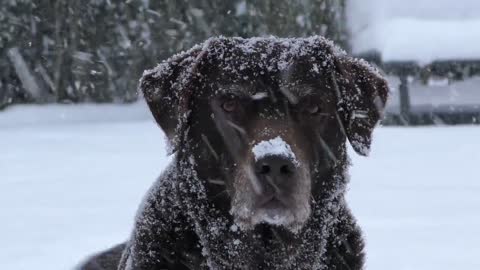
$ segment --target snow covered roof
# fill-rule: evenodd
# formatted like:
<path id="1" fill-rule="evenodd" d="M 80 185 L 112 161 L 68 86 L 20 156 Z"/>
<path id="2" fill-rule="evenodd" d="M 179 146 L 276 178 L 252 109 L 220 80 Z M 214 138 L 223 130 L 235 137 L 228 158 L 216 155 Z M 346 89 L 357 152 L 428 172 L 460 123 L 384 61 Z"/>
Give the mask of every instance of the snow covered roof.
<path id="1" fill-rule="evenodd" d="M 421 64 L 427 64 L 437 60 L 457 60 L 480 59 L 480 19 L 476 20 L 457 21 L 425 20 L 406 18 L 400 18 L 385 22 L 374 26 L 357 36 L 356 41 L 353 45 L 355 53 L 364 52 L 370 50 L 375 50 L 379 51 L 384 61 L 397 61 L 401 60 L 410 61 L 415 61 Z"/>
<path id="2" fill-rule="evenodd" d="M 383 60 L 390 61 L 415 61 L 421 64 L 427 64 L 437 60 L 480 60 L 480 12 L 480 0 L 460 0 L 456 1 L 446 0 L 365 0 L 363 1 L 350 1 L 348 7 L 348 24 L 351 32 L 353 53 L 357 54 L 375 50 L 379 52 Z"/>

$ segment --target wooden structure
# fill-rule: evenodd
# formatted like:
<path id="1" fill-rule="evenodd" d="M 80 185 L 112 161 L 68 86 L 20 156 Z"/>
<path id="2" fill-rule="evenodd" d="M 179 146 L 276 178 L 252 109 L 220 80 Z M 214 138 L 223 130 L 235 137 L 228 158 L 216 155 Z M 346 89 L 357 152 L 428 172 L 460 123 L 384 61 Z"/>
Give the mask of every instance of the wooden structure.
<path id="1" fill-rule="evenodd" d="M 398 77 L 400 82 L 398 86 L 398 95 L 399 99 L 398 110 L 387 110 L 385 120 L 382 122 L 386 125 L 417 125 L 440 124 L 480 124 L 480 104 L 468 104 L 412 105 L 412 94 L 410 89 L 409 78 L 411 77 L 419 79 L 426 83 L 430 77 L 440 77 L 445 78 L 452 82 L 464 80 L 480 75 L 480 60 L 447 60 L 435 61 L 427 65 L 422 66 L 413 61 L 401 61 L 383 62 L 379 53 L 375 52 L 370 52 L 357 56 L 375 64 L 388 75 Z M 478 94 L 480 97 L 480 85 L 478 85 Z"/>

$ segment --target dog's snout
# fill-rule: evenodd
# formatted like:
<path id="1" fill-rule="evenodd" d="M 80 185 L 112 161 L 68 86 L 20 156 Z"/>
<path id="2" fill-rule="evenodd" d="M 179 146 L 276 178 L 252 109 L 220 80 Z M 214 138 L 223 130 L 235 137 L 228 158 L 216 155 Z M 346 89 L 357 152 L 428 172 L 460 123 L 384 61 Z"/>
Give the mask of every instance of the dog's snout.
<path id="1" fill-rule="evenodd" d="M 268 180 L 272 179 L 272 181 L 281 182 L 293 175 L 295 172 L 296 168 L 293 162 L 289 159 L 285 157 L 281 156 L 267 156 L 257 161 L 255 165 L 256 169 L 256 174 L 261 178 L 265 178 Z"/>

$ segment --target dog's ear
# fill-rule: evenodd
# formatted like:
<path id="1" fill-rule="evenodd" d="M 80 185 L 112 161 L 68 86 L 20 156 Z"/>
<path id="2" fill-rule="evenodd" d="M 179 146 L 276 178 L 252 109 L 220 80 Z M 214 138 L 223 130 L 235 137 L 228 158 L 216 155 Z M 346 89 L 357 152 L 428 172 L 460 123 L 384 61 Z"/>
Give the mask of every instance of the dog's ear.
<path id="1" fill-rule="evenodd" d="M 175 151 L 178 141 L 179 132 L 181 132 L 181 127 L 182 117 L 185 117 L 188 112 L 189 95 L 192 90 L 191 82 L 194 76 L 196 62 L 202 50 L 198 47 L 185 52 L 178 54 L 163 62 L 153 69 L 145 71 L 140 81 L 139 88 L 143 95 L 156 121 L 165 133 L 172 147 L 171 151 Z"/>
<path id="2" fill-rule="evenodd" d="M 353 148 L 358 154 L 366 156 L 369 152 L 371 144 L 373 130 L 383 115 L 383 114 L 389 91 L 387 82 L 378 71 L 364 60 L 352 58 L 344 55 L 337 58 L 335 62 L 335 69 L 332 75 L 338 98 L 339 106 L 339 117 L 346 135 L 348 138 Z"/>

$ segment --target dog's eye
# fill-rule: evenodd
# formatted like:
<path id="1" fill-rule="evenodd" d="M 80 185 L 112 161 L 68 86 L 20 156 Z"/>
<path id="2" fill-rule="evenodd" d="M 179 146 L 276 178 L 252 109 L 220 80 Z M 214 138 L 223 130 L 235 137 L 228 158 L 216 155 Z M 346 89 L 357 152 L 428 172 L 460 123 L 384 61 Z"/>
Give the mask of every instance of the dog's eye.
<path id="1" fill-rule="evenodd" d="M 229 101 L 225 101 L 222 105 L 222 108 L 227 112 L 232 112 L 236 110 L 237 106 L 237 102 L 233 100 L 227 100 Z"/>

